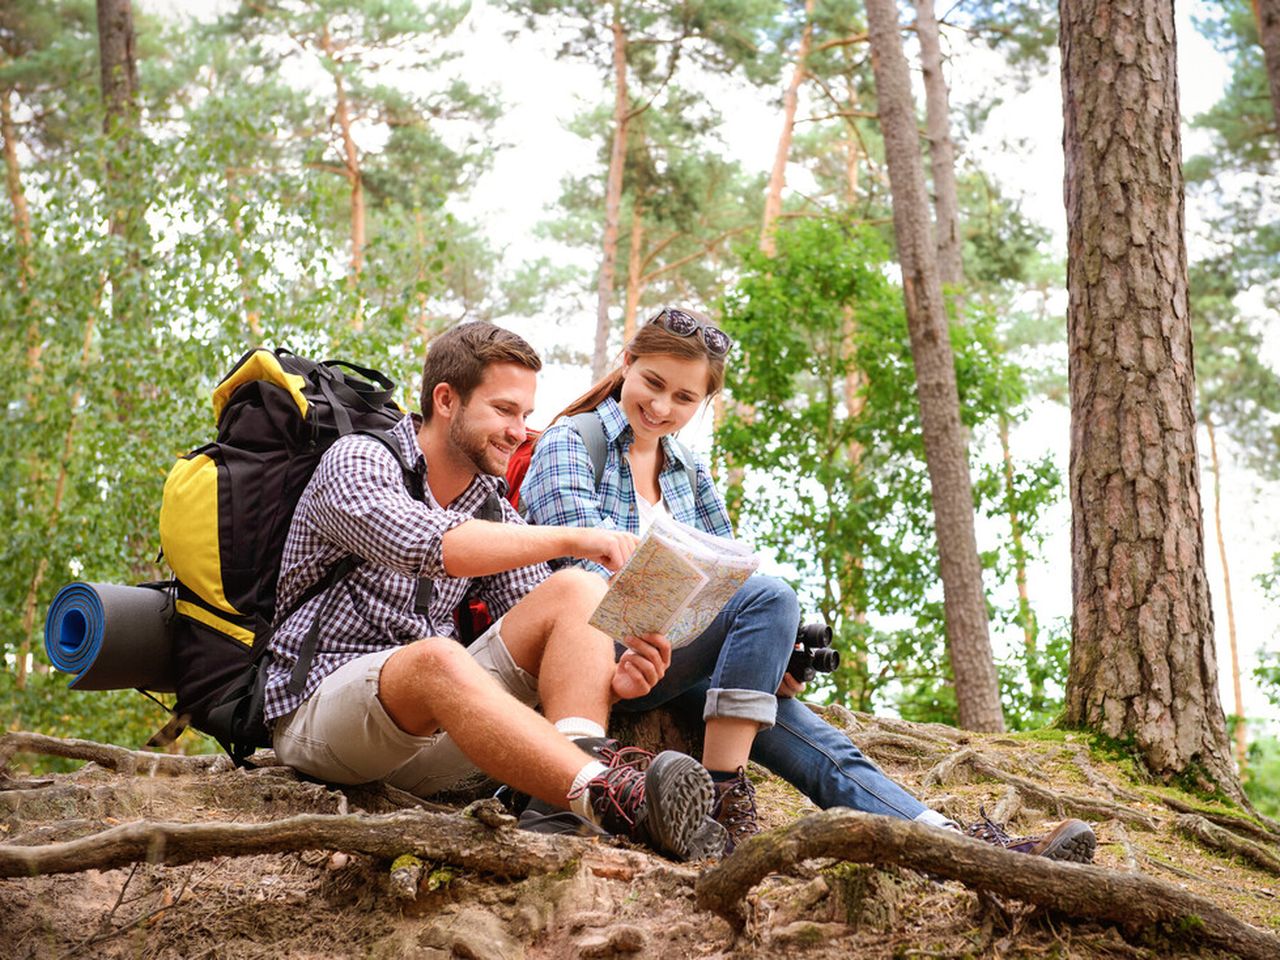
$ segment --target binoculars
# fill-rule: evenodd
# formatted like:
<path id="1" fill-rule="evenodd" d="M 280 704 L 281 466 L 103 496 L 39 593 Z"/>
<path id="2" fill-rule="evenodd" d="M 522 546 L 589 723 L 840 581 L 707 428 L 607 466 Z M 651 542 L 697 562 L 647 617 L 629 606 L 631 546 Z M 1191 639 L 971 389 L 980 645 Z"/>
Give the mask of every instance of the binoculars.
<path id="1" fill-rule="evenodd" d="M 832 635 L 831 628 L 821 621 L 802 625 L 798 629 L 796 640 L 796 648 L 791 655 L 786 672 L 798 681 L 805 683 L 812 681 L 817 672 L 830 673 L 837 669 L 840 663 L 840 653 L 830 646 Z"/>

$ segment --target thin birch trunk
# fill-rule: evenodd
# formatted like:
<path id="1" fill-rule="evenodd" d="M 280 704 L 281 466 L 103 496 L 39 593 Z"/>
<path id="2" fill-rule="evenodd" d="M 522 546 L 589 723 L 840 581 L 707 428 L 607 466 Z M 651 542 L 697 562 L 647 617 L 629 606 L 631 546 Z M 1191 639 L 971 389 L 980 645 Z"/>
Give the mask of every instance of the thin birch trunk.
<path id="1" fill-rule="evenodd" d="M 804 81 L 807 71 L 806 63 L 811 45 L 813 29 L 812 16 L 816 0 L 806 0 L 805 9 L 806 22 L 797 51 L 792 77 L 784 97 L 784 121 L 778 142 L 766 196 L 760 242 L 760 249 L 768 256 L 773 256 L 776 248 L 773 232 L 782 207 L 782 192 L 785 185 L 785 173 L 793 137 L 799 90 Z"/>
<path id="2" fill-rule="evenodd" d="M 1210 448 L 1211 466 L 1214 478 L 1214 510 L 1216 537 L 1222 569 L 1232 673 L 1235 713 L 1238 718 L 1235 733 L 1235 752 L 1239 771 L 1243 776 L 1246 766 L 1248 741 L 1243 698 L 1236 625 L 1228 561 L 1225 544 L 1221 504 L 1221 467 L 1216 444 L 1215 428 L 1210 414 L 1206 410 L 1204 418 Z"/>
<path id="3" fill-rule="evenodd" d="M 609 312 L 615 271 L 629 115 L 626 69 L 627 39 L 621 19 L 620 3 L 615 0 L 611 28 L 613 40 L 613 57 L 615 92 L 614 126 L 605 196 L 605 222 L 597 294 L 597 318 L 592 361 L 592 382 L 601 378 L 606 370 L 610 324 Z"/>
<path id="4" fill-rule="evenodd" d="M 32 254 L 33 240 L 30 214 L 21 177 L 21 171 L 17 150 L 17 136 L 12 117 L 10 98 L 12 90 L 0 90 L 0 137 L 3 141 L 6 185 L 13 210 L 13 221 L 18 245 L 19 275 L 20 290 L 24 293 L 28 292 L 33 276 Z"/>
<path id="5" fill-rule="evenodd" d="M 1008 419 L 1002 412 L 999 417 L 999 435 L 1002 453 L 1003 471 L 1011 534 L 1014 549 L 1015 577 L 1018 595 L 1019 620 L 1022 626 L 1028 667 L 1033 664 L 1038 654 L 1038 630 L 1034 612 L 1029 602 L 1025 540 L 1021 519 L 1016 507 L 1014 482 L 1015 476 L 1011 451 Z M 1043 681 L 1029 670 L 1030 691 L 1033 702 L 1039 703 L 1043 695 Z"/>
<path id="6" fill-rule="evenodd" d="M 938 26 L 933 0 L 916 0 L 917 20 L 917 34 L 920 44 L 926 103 L 926 131 L 929 142 L 936 220 L 935 242 L 937 246 L 940 280 L 944 285 L 959 286 L 963 283 L 962 251 L 959 224 L 958 190 L 955 173 L 955 151 L 949 128 L 949 95 L 944 73 Z"/>
<path id="7" fill-rule="evenodd" d="M 960 727 L 997 732 L 1004 729 L 996 674 L 989 636 L 985 595 L 974 527 L 972 487 L 960 417 L 954 364 L 932 236 L 909 70 L 903 50 L 895 0 L 866 0 L 880 117 L 890 178 L 895 231 L 914 363 L 926 461 L 930 478 L 943 591 L 948 651 L 953 672 Z"/>
<path id="8" fill-rule="evenodd" d="M 48 557 L 42 554 L 36 565 L 23 606 L 21 635 L 15 683 L 19 690 L 25 689 L 28 675 L 28 662 L 34 641 L 36 608 L 48 567 Z M 73 450 L 74 438 L 83 391 L 78 388 L 72 395 L 70 407 L 71 413 L 64 436 L 64 443 L 54 490 L 54 497 L 47 520 L 46 528 L 51 537 L 57 526 L 60 517 Z M 80 369 L 82 377 L 87 375 L 92 346 L 96 315 L 102 292 L 101 285 L 86 321 L 82 346 Z"/>

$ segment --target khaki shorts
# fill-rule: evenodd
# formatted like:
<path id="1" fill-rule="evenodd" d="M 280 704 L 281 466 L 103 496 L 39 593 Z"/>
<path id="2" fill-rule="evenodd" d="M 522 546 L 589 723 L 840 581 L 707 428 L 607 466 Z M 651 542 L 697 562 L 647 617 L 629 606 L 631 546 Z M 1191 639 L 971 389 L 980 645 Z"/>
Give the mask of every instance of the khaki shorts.
<path id="1" fill-rule="evenodd" d="M 444 791 L 460 789 L 487 779 L 465 756 L 445 731 L 426 737 L 411 736 L 393 722 L 378 699 L 378 683 L 383 664 L 399 647 L 394 647 L 350 660 L 325 678 L 317 689 L 297 710 L 276 722 L 273 745 L 279 761 L 317 779 L 342 784 L 382 781 L 423 797 Z M 501 618 L 468 648 L 468 652 L 511 695 L 530 707 L 537 705 L 537 680 L 515 663 L 500 636 Z"/>

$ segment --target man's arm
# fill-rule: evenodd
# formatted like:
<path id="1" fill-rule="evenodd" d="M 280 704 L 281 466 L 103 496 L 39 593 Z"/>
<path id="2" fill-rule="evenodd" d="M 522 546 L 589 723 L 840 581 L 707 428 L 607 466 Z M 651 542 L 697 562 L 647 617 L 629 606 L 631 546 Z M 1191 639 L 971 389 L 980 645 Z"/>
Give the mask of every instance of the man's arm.
<path id="1" fill-rule="evenodd" d="M 450 529 L 443 535 L 443 568 L 449 577 L 481 577 L 562 557 L 589 560 L 616 572 L 634 552 L 639 539 L 624 531 L 567 527 L 550 527 L 502 523 L 472 519 Z"/>

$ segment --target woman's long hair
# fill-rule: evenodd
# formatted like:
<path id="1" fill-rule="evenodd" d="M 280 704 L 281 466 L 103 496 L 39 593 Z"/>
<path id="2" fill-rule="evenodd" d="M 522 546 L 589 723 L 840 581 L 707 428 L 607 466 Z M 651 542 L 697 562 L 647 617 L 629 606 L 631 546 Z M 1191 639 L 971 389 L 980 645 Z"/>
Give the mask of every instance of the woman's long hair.
<path id="1" fill-rule="evenodd" d="M 654 355 L 669 355 L 686 360 L 706 360 L 708 364 L 708 381 L 705 400 L 712 397 L 723 387 L 725 358 L 710 355 L 700 331 L 690 336 L 683 336 L 670 332 L 660 324 L 650 321 L 644 325 L 624 348 L 623 357 L 637 358 Z M 594 410 L 605 398 L 612 396 L 615 400 L 620 399 L 621 388 L 625 372 L 625 363 L 621 360 L 614 369 L 553 418 L 552 422 L 590 410 Z M 705 323 L 711 322 L 704 314 L 681 308 L 685 312 Z"/>

